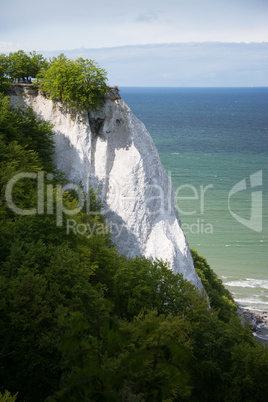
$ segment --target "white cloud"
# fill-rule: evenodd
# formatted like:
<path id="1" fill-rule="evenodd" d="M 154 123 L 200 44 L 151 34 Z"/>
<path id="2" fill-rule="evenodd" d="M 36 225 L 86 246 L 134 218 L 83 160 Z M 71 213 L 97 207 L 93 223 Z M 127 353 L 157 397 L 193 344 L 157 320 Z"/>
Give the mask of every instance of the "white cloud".
<path id="1" fill-rule="evenodd" d="M 17 42 L 18 43 L 10 42 L 0 42 L 0 52 L 5 53 L 11 52 L 19 50 L 23 48 L 23 45 Z"/>
<path id="2" fill-rule="evenodd" d="M 180 87 L 209 86 L 268 86 L 268 42 L 245 44 L 205 42 L 207 43 L 188 43 L 158 44 L 139 46 L 129 46 L 100 49 L 82 49 L 66 52 L 68 56 L 74 58 L 81 57 L 94 59 L 108 71 L 109 85 L 128 86 L 176 86 Z"/>
<path id="3" fill-rule="evenodd" d="M 31 0 L 9 0 L 1 3 L 0 24 L 0 33 L 2 42 L 15 43 L 21 41 L 26 49 L 70 49 L 82 46 L 94 48 L 112 46 L 120 46 L 132 44 L 160 43 L 184 41 L 226 41 L 233 42 L 268 41 L 268 0 L 164 0 L 137 0 L 133 1 L 119 0 L 102 0 L 98 1 L 88 0 Z"/>
<path id="4" fill-rule="evenodd" d="M 135 20 L 136 22 L 147 23 L 151 23 L 159 20 L 159 14 L 152 10 L 151 11 L 144 13 L 139 14 L 137 18 Z"/>

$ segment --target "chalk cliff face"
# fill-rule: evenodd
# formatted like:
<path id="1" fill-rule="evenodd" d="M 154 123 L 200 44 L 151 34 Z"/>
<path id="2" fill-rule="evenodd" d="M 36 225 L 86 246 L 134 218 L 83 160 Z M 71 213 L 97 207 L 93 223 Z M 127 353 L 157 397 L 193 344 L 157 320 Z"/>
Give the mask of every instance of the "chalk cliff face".
<path id="1" fill-rule="evenodd" d="M 69 181 L 76 183 L 82 182 L 85 188 L 93 187 L 98 189 L 98 193 L 104 204 L 104 213 L 107 218 L 107 223 L 111 230 L 113 240 L 116 244 L 119 252 L 130 258 L 139 255 L 167 260 L 174 272 L 183 274 L 185 278 L 201 289 L 202 284 L 194 268 L 189 248 L 182 230 L 177 210 L 172 183 L 160 161 L 158 153 L 148 132 L 142 122 L 137 119 L 116 92 L 108 97 L 104 106 L 101 111 L 92 113 L 74 114 L 63 105 L 53 103 L 41 94 L 28 87 L 16 87 L 10 95 L 11 102 L 15 105 L 22 104 L 32 107 L 36 115 L 45 120 L 50 120 L 54 127 L 56 148 L 55 153 L 55 162 L 60 169 L 65 172 Z"/>

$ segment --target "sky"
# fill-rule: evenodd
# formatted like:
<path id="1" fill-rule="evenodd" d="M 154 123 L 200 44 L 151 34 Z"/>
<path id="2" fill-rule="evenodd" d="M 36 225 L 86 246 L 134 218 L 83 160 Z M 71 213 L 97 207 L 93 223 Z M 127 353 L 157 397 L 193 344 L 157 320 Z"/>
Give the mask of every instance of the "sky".
<path id="1" fill-rule="evenodd" d="M 89 58 L 91 54 L 99 54 L 105 68 L 111 68 L 112 80 L 120 81 L 120 76 L 126 77 L 126 66 L 134 71 L 134 67 L 140 71 L 140 76 L 135 74 L 123 79 L 123 85 L 155 85 L 156 79 L 161 79 L 160 75 L 150 77 L 148 65 L 154 63 L 157 51 L 162 50 L 166 61 L 165 67 L 169 65 L 168 71 L 163 73 L 162 81 L 158 82 L 159 86 L 170 86 L 171 82 L 167 78 L 175 75 L 178 70 L 171 72 L 172 58 L 180 57 L 183 72 L 192 71 L 198 75 L 197 66 L 199 60 L 204 68 L 204 55 L 208 56 L 207 63 L 214 64 L 216 76 L 223 79 L 225 69 L 220 67 L 219 59 L 220 55 L 216 50 L 217 63 L 213 61 L 213 51 L 217 43 L 220 50 L 221 43 L 230 43 L 230 51 L 227 52 L 233 65 L 239 62 L 240 48 L 233 49 L 233 43 L 246 44 L 268 42 L 268 0 L 93 0 L 0 0 L 0 51 L 5 53 L 22 49 L 26 51 L 34 50 L 50 55 L 55 53 L 79 50 Z M 241 56 L 244 62 L 248 60 L 254 74 L 250 78 L 248 70 L 244 75 L 244 81 L 237 84 L 260 85 L 268 85 L 268 78 L 265 74 L 267 59 L 260 49 L 247 48 L 248 59 L 244 57 L 245 47 L 241 46 Z M 196 79 L 197 85 L 209 85 L 208 80 L 202 76 L 203 69 L 200 73 L 200 80 Z M 202 55 L 203 43 L 214 42 L 208 50 Z M 196 66 L 194 71 L 191 54 L 192 51 L 196 51 Z M 252 49 L 257 65 L 252 66 L 250 53 Z M 256 68 L 260 71 L 260 79 L 256 81 Z M 221 84 L 217 80 L 211 80 L 211 85 Z M 179 53 L 170 45 L 177 45 Z M 120 63 L 115 60 L 120 53 Z M 193 48 L 192 43 L 200 45 Z M 147 78 L 141 78 L 146 72 Z M 223 85 L 229 84 L 225 79 Z M 189 45 L 181 48 L 181 44 Z M 235 74 L 240 69 L 235 68 Z"/>

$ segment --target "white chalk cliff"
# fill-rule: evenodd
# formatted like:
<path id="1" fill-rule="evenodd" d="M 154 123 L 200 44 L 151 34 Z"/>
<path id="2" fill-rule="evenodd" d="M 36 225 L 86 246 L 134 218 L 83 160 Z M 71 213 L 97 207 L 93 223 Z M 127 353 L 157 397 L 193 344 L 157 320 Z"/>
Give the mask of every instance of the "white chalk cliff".
<path id="1" fill-rule="evenodd" d="M 10 95 L 11 102 L 16 106 L 20 104 L 31 106 L 38 117 L 54 124 L 55 142 L 55 161 L 57 165 L 66 175 L 69 181 L 76 183 L 82 182 L 85 188 L 91 187 L 98 188 L 98 193 L 104 204 L 104 213 L 107 218 L 107 223 L 111 228 L 112 237 L 120 252 L 128 257 L 143 256 L 167 260 L 175 273 L 180 273 L 200 289 L 202 289 L 201 281 L 194 268 L 192 258 L 181 225 L 178 214 L 171 180 L 162 165 L 156 148 L 143 123 L 136 118 L 128 107 L 115 91 L 107 99 L 104 106 L 100 112 L 80 113 L 74 114 L 62 104 L 56 104 L 29 86 L 21 87 L 16 87 Z"/>

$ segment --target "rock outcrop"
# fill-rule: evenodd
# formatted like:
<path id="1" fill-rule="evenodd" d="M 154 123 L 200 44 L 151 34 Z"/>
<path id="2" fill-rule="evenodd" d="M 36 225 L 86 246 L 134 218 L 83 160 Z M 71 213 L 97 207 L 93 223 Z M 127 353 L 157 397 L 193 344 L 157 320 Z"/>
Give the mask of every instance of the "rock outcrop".
<path id="1" fill-rule="evenodd" d="M 113 90 L 100 111 L 94 112 L 75 113 L 62 104 L 55 104 L 39 92 L 27 86 L 14 86 L 10 95 L 11 102 L 16 106 L 20 104 L 32 107 L 34 112 L 40 119 L 49 120 L 54 125 L 55 141 L 55 161 L 58 167 L 65 173 L 68 180 L 75 183 L 82 182 L 86 190 L 90 187 L 97 188 L 104 205 L 103 211 L 107 218 L 107 223 L 111 230 L 113 240 L 116 244 L 119 252 L 131 257 L 139 255 L 167 260 L 174 272 L 180 273 L 200 289 L 202 289 L 202 284 L 194 268 L 192 258 L 179 219 L 171 180 L 164 169 L 152 140 L 143 123 L 136 118 L 118 94 L 117 89 Z"/>

